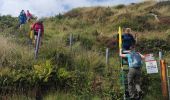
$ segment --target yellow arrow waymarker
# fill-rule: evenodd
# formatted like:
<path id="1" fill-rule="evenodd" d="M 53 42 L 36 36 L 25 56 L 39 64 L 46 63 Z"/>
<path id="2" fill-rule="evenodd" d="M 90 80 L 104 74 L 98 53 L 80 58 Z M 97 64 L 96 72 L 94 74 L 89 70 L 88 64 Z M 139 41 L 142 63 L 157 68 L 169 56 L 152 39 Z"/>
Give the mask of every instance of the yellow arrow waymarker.
<path id="1" fill-rule="evenodd" d="M 119 51 L 122 47 L 122 31 L 120 26 L 118 31 L 119 35 Z"/>

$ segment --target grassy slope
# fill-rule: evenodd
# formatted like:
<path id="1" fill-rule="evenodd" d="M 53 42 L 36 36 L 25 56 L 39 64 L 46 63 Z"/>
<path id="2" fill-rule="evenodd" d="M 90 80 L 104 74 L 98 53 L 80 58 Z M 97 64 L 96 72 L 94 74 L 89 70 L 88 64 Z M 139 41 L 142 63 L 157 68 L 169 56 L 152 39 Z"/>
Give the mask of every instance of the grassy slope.
<path id="1" fill-rule="evenodd" d="M 120 81 L 119 70 L 120 70 L 119 65 L 117 53 L 115 46 L 110 50 L 114 50 L 110 58 L 110 66 L 105 66 L 105 53 L 106 43 L 112 39 L 112 36 L 117 33 L 118 26 L 127 27 L 131 27 L 134 33 L 138 32 L 138 48 L 145 53 L 149 53 L 154 51 L 155 54 L 161 49 L 166 52 L 166 59 L 169 60 L 168 57 L 169 56 L 168 52 L 170 48 L 168 44 L 170 43 L 167 38 L 170 33 L 168 25 L 161 24 L 156 22 L 153 17 L 148 15 L 149 11 L 155 12 L 159 14 L 159 16 L 170 16 L 169 10 L 169 5 L 164 4 L 159 5 L 154 2 L 147 2 L 138 4 L 126 6 L 121 5 L 114 7 L 102 7 L 84 8 L 80 8 L 74 9 L 67 13 L 63 15 L 59 15 L 55 17 L 49 18 L 44 19 L 45 33 L 44 45 L 41 48 L 39 58 L 36 63 L 33 59 L 33 52 L 32 47 L 28 49 L 28 38 L 23 34 L 28 33 L 28 25 L 24 26 L 22 30 L 16 30 L 17 21 L 9 21 L 9 19 L 15 19 L 8 17 L 2 21 L 1 20 L 1 25 L 2 34 L 6 36 L 13 34 L 11 38 L 7 39 L 3 37 L 0 38 L 3 45 L 0 46 L 1 64 L 2 67 L 0 72 L 1 76 L 1 81 L 2 86 L 11 86 L 14 88 L 21 84 L 21 85 L 25 84 L 22 88 L 29 88 L 31 91 L 36 85 L 41 87 L 45 86 L 54 89 L 67 91 L 66 96 L 67 99 L 67 94 L 76 94 L 83 98 L 88 98 L 94 95 L 96 95 L 100 98 L 110 99 L 111 98 L 117 99 L 121 97 Z M 161 100 L 160 85 L 160 81 L 158 75 L 146 75 L 146 72 L 144 68 L 143 81 L 143 88 L 146 93 L 145 100 L 156 99 Z M 69 33 L 73 33 L 74 37 L 73 47 L 71 52 L 69 47 L 68 42 Z M 62 98 L 62 97 L 49 94 L 44 98 Z M 5 24 L 5 28 L 3 27 Z"/>

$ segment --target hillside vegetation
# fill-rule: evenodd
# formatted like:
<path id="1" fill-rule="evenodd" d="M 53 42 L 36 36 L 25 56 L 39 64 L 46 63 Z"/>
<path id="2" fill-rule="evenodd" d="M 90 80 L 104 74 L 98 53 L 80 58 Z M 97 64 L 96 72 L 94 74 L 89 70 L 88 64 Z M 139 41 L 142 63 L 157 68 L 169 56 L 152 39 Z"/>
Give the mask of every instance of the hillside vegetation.
<path id="1" fill-rule="evenodd" d="M 170 19 L 170 2 L 144 2 L 136 4 L 124 5 L 119 5 L 112 7 L 87 7 L 74 9 L 64 14 L 60 14 L 49 18 L 44 18 L 45 34 L 43 40 L 43 44 L 40 48 L 39 56 L 37 60 L 34 59 L 34 46 L 29 43 L 29 38 L 28 34 L 30 30 L 28 22 L 21 30 L 18 27 L 17 18 L 9 16 L 0 16 L 0 41 L 1 39 L 0 50 L 0 98 L 4 99 L 19 100 L 24 100 L 26 99 L 31 100 L 44 98 L 46 100 L 53 100 L 57 99 L 59 100 L 90 99 L 98 100 L 105 99 L 121 100 L 123 93 L 123 87 L 121 83 L 120 62 L 119 63 L 117 40 L 117 31 L 119 26 L 124 28 L 129 27 L 133 29 L 133 35 L 137 34 L 137 50 L 145 54 L 148 53 L 154 53 L 154 55 L 157 59 L 159 50 L 164 51 L 164 57 L 168 63 L 169 62 L 170 52 L 170 23 L 168 22 Z M 144 100 L 162 100 L 161 93 L 160 78 L 159 74 L 154 74 L 150 75 L 146 74 L 145 66 L 143 66 L 143 70 L 142 87 L 145 93 Z M 106 65 L 105 60 L 105 51 L 108 47 L 110 52 L 109 59 L 109 65 Z M 69 45 L 69 37 L 71 33 L 73 36 L 73 44 L 71 48 Z M 159 21 L 151 14 L 155 13 L 158 17 Z"/>

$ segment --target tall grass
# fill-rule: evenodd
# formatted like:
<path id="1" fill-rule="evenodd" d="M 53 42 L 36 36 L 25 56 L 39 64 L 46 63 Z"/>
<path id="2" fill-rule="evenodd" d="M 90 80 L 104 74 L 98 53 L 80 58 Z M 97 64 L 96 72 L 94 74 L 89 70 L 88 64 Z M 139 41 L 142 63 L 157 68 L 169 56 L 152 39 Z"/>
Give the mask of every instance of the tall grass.
<path id="1" fill-rule="evenodd" d="M 1 36 L 0 39 L 1 40 L 0 47 L 0 58 L 1 56 L 0 65 L 2 67 L 26 67 L 30 66 L 31 63 L 30 62 L 32 61 L 33 57 L 33 49 L 32 51 L 29 47 L 25 47 L 17 44 L 11 41 L 11 38 L 6 38 Z M 20 65 L 22 66 L 19 66 Z"/>

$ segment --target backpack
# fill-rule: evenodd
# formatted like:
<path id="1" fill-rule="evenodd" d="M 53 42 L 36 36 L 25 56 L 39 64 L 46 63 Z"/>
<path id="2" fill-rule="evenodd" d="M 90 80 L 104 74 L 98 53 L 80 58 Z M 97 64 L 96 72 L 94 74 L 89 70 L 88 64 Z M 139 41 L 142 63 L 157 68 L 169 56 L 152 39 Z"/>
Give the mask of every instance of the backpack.
<path id="1" fill-rule="evenodd" d="M 130 67 L 135 68 L 141 67 L 142 65 L 142 59 L 139 53 L 135 52 L 131 52 L 133 53 L 130 53 L 132 61 L 132 64 L 131 62 Z"/>

